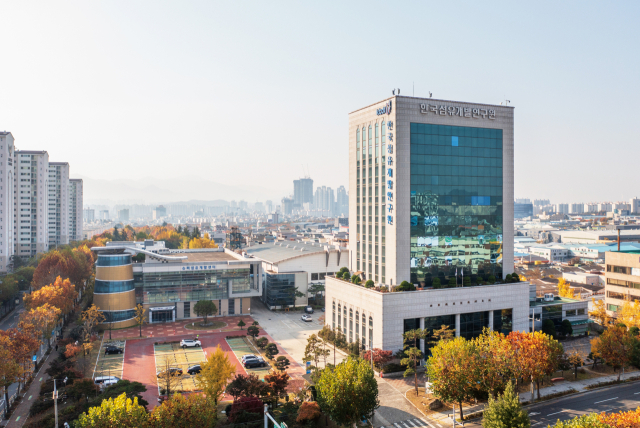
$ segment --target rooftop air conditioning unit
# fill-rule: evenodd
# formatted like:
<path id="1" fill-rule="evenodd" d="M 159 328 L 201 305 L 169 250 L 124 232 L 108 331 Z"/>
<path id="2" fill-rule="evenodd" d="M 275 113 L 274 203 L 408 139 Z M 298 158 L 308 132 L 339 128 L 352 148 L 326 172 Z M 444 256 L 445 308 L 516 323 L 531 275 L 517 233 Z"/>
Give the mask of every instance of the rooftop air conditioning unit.
<path id="1" fill-rule="evenodd" d="M 545 293 L 544 296 L 544 301 L 548 302 L 550 301 L 554 301 L 554 294 L 552 293 Z"/>

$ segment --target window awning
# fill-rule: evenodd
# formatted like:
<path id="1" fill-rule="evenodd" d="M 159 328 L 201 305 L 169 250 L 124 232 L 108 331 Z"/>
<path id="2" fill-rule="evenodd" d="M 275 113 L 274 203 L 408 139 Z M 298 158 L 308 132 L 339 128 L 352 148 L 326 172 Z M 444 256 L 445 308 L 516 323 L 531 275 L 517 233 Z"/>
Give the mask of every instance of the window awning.
<path id="1" fill-rule="evenodd" d="M 160 311 L 173 310 L 176 308 L 173 306 L 170 306 L 166 307 L 153 307 L 148 309 L 153 312 L 154 311 Z"/>

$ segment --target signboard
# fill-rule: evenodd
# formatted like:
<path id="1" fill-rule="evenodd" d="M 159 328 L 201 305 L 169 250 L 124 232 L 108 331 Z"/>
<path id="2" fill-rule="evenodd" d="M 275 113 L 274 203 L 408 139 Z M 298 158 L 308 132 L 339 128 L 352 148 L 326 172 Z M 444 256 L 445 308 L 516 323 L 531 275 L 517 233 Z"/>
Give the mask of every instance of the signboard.
<path id="1" fill-rule="evenodd" d="M 306 364 L 306 374 L 311 374 L 311 366 L 310 361 L 307 361 Z"/>
<path id="2" fill-rule="evenodd" d="M 35 362 L 37 361 L 37 355 L 35 355 L 32 357 L 32 361 Z"/>
<path id="3" fill-rule="evenodd" d="M 638 276 L 640 276 L 640 268 L 631 268 L 631 275 Z"/>

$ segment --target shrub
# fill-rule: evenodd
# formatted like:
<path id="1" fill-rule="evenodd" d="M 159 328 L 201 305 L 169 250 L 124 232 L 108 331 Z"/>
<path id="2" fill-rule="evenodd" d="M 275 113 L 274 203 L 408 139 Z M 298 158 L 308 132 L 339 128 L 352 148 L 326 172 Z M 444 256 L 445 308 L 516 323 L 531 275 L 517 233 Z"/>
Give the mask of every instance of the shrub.
<path id="1" fill-rule="evenodd" d="M 415 287 L 413 284 L 406 281 L 403 281 L 400 285 L 395 287 L 394 290 L 394 291 L 398 292 L 405 291 L 415 291 Z"/>
<path id="2" fill-rule="evenodd" d="M 321 416 L 321 411 L 319 406 L 317 402 L 310 401 L 312 402 L 303 402 L 299 409 L 298 414 L 296 420 L 297 423 L 304 423 L 313 421 L 317 419 Z"/>
<path id="3" fill-rule="evenodd" d="M 351 281 L 352 283 L 357 285 L 360 284 L 361 280 L 359 276 L 354 274 L 351 278 Z"/>
<path id="4" fill-rule="evenodd" d="M 365 288 L 370 288 L 374 287 L 374 281 L 370 279 L 368 280 L 367 280 L 365 284 Z"/>
<path id="5" fill-rule="evenodd" d="M 389 373 L 393 373 L 402 372 L 406 371 L 407 367 L 397 363 L 389 363 L 382 368 L 382 373 L 386 374 Z"/>
<path id="6" fill-rule="evenodd" d="M 433 279 L 432 284 L 433 288 L 437 289 L 442 288 L 441 282 L 439 277 L 438 279 L 437 277 Z"/>
<path id="7" fill-rule="evenodd" d="M 84 336 L 84 328 L 81 326 L 75 326 L 69 333 L 69 338 L 71 338 L 73 342 L 82 340 Z"/>
<path id="8" fill-rule="evenodd" d="M 230 421 L 234 423 L 243 423 L 258 420 L 263 413 L 263 401 L 256 397 L 241 397 L 233 403 L 230 414 L 227 415 Z"/>
<path id="9" fill-rule="evenodd" d="M 640 329 L 638 327 L 634 326 L 629 329 L 630 336 L 631 335 L 637 337 L 640 332 Z"/>
<path id="10" fill-rule="evenodd" d="M 506 283 L 507 282 L 511 282 L 512 281 L 512 277 L 511 274 L 507 274 L 505 278 Z"/>
<path id="11" fill-rule="evenodd" d="M 489 275 L 487 278 L 487 282 L 490 284 L 494 284 L 496 281 L 496 279 L 494 275 Z"/>
<path id="12" fill-rule="evenodd" d="M 380 288 L 380 292 L 384 293 L 388 292 L 388 287 L 384 286 L 381 286 Z"/>
<path id="13" fill-rule="evenodd" d="M 257 346 L 262 350 L 264 350 L 268 343 L 268 339 L 265 337 L 261 337 L 256 340 L 256 342 Z"/>
<path id="14" fill-rule="evenodd" d="M 543 321 L 542 328 L 543 333 L 550 335 L 552 337 L 554 337 L 556 333 L 554 321 L 547 319 Z"/>
<path id="15" fill-rule="evenodd" d="M 29 411 L 29 416 L 33 416 L 43 412 L 53 407 L 54 405 L 54 400 L 50 399 L 44 399 L 40 397 L 33 403 Z"/>

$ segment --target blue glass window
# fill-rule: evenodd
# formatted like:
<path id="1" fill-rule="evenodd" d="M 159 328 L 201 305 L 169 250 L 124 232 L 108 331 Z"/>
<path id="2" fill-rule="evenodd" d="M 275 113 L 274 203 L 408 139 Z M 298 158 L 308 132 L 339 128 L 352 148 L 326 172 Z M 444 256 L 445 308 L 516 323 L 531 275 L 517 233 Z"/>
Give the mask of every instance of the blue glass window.
<path id="1" fill-rule="evenodd" d="M 124 310 L 122 311 L 101 311 L 105 317 L 105 322 L 110 323 L 124 321 L 132 319 L 135 317 L 135 310 Z"/>
<path id="2" fill-rule="evenodd" d="M 133 290 L 135 286 L 133 280 L 125 281 L 111 281 L 95 280 L 94 293 L 102 294 L 111 293 L 116 293 L 128 291 Z"/>
<path id="3" fill-rule="evenodd" d="M 105 255 L 99 254 L 96 262 L 96 266 L 106 267 L 111 266 L 118 266 L 127 265 L 132 263 L 131 259 L 131 255 L 128 254 L 124 255 Z"/>
<path id="4" fill-rule="evenodd" d="M 452 146 L 457 147 L 458 145 L 458 136 L 452 136 L 451 139 Z"/>

